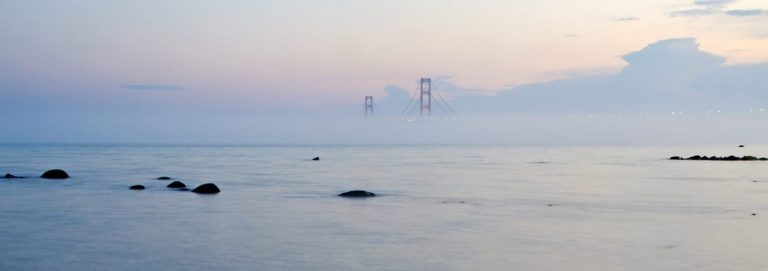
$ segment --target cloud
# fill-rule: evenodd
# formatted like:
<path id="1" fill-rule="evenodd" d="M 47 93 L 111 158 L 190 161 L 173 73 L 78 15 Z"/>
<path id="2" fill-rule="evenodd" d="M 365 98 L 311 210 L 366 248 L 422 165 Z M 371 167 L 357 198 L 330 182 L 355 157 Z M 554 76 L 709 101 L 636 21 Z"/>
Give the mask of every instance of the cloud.
<path id="1" fill-rule="evenodd" d="M 673 75 L 678 77 L 683 73 L 697 73 L 719 67 L 725 62 L 724 58 L 716 56 L 710 53 L 701 51 L 695 38 L 678 38 L 674 39 L 661 40 L 649 45 L 642 50 L 628 54 L 621 58 L 629 64 L 622 70 L 622 74 L 635 73 L 633 76 L 644 76 L 648 75 L 659 76 Z"/>
<path id="2" fill-rule="evenodd" d="M 726 14 L 733 16 L 742 17 L 757 16 L 764 15 L 768 15 L 768 10 L 758 9 L 737 9 L 735 10 L 730 10 L 726 11 Z"/>
<path id="3" fill-rule="evenodd" d="M 627 63 L 624 68 L 611 74 L 589 75 L 574 77 L 567 79 L 531 84 L 497 91 L 494 96 L 466 94 L 453 97 L 449 102 L 463 115 L 482 114 L 571 114 L 661 112 L 684 111 L 689 112 L 704 112 L 712 108 L 740 110 L 749 106 L 768 108 L 768 104 L 760 105 L 761 101 L 768 101 L 768 91 L 763 91 L 763 86 L 768 85 L 768 63 L 752 65 L 723 65 L 726 59 L 701 50 L 695 38 L 677 38 L 657 41 L 637 51 L 625 55 L 621 58 Z"/>
<path id="4" fill-rule="evenodd" d="M 673 17 L 693 17 L 704 16 L 713 15 L 718 13 L 721 11 L 714 9 L 687 9 L 689 10 L 685 10 L 675 11 L 670 14 Z"/>
<path id="5" fill-rule="evenodd" d="M 185 88 L 183 86 L 175 85 L 149 84 L 126 84 L 118 86 L 122 89 L 129 90 L 148 90 L 169 91 L 184 90 Z"/>
<path id="6" fill-rule="evenodd" d="M 736 2 L 736 0 L 695 0 L 693 5 L 708 7 L 723 7 L 729 4 Z"/>
<path id="7" fill-rule="evenodd" d="M 674 11 L 669 14 L 673 17 L 694 17 L 714 15 L 725 15 L 739 17 L 748 17 L 753 16 L 768 15 L 768 10 L 762 9 L 739 9 L 727 10 L 726 7 L 730 4 L 736 2 L 736 0 L 698 0 L 694 1 L 694 5 L 700 8 L 693 8 L 684 10 Z"/>
<path id="8" fill-rule="evenodd" d="M 621 17 L 619 18 L 613 19 L 613 21 L 617 22 L 621 22 L 636 21 L 640 19 L 637 17 Z"/>

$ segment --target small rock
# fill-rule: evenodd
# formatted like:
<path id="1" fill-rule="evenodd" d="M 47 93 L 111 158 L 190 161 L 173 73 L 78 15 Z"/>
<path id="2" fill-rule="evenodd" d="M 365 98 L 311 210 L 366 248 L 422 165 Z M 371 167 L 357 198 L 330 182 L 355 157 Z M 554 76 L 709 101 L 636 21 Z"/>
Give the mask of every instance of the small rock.
<path id="1" fill-rule="evenodd" d="M 66 172 L 60 169 L 53 169 L 47 171 L 41 175 L 41 178 L 52 179 L 65 179 L 70 177 Z"/>
<path id="2" fill-rule="evenodd" d="M 218 193 L 221 191 L 220 190 L 215 184 L 211 183 L 207 183 L 199 186 L 192 190 L 192 192 L 202 194 L 213 194 Z"/>
<path id="3" fill-rule="evenodd" d="M 746 146 L 743 145 L 739 145 L 738 147 L 742 148 Z"/>
<path id="4" fill-rule="evenodd" d="M 370 197 L 374 197 L 377 195 L 371 192 L 360 190 L 352 190 L 354 191 L 350 191 L 343 193 L 339 194 L 338 196 L 343 197 L 350 197 L 359 198 Z"/>
<path id="5" fill-rule="evenodd" d="M 134 190 L 143 190 L 146 188 L 142 185 L 133 185 L 132 187 L 131 185 L 129 189 Z"/>
<path id="6" fill-rule="evenodd" d="M 757 214 L 756 213 L 752 213 L 752 216 L 756 216 Z"/>
<path id="7" fill-rule="evenodd" d="M 546 206 L 551 207 L 553 206 L 553 204 L 549 204 Z"/>
<path id="8" fill-rule="evenodd" d="M 759 182 L 756 180 L 751 181 L 754 183 L 755 183 Z"/>
<path id="9" fill-rule="evenodd" d="M 179 181 L 175 181 L 167 185 L 167 188 L 185 188 L 186 186 L 185 184 Z"/>
<path id="10" fill-rule="evenodd" d="M 311 160 L 315 161 L 319 161 L 321 159 L 318 157 L 316 157 Z"/>
<path id="11" fill-rule="evenodd" d="M 171 180 L 172 178 L 165 176 L 160 176 L 162 177 L 158 177 L 157 180 Z"/>
<path id="12" fill-rule="evenodd" d="M 26 177 L 16 176 L 12 174 L 8 173 L 6 174 L 5 174 L 3 178 L 8 179 L 20 178 L 24 178 Z"/>
<path id="13" fill-rule="evenodd" d="M 679 156 L 673 156 L 668 159 L 672 160 L 681 160 L 683 159 Z"/>

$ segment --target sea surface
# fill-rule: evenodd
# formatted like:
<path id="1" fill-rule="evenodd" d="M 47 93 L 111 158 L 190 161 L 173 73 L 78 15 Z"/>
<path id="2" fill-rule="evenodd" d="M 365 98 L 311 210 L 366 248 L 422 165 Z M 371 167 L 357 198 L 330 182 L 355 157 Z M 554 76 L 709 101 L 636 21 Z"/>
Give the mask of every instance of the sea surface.
<path id="1" fill-rule="evenodd" d="M 667 161 L 671 155 L 745 155 L 768 156 L 768 145 L 646 146 L 186 146 L 164 145 L 0 145 L 0 172 L 30 177 L 25 179 L 0 179 L 0 270 L 502 270 L 768 270 L 768 161 Z M 170 176 L 192 187 L 213 181 L 223 191 L 215 195 L 202 195 L 165 188 L 169 181 L 154 180 L 160 176 Z M 352 189 L 364 189 L 380 195 L 370 199 L 346 199 L 335 195 Z M 66 180 L 46 180 L 38 177 L 45 169 L 62 168 L 73 177 Z M 148 187 L 142 192 L 127 189 L 137 183 Z"/>

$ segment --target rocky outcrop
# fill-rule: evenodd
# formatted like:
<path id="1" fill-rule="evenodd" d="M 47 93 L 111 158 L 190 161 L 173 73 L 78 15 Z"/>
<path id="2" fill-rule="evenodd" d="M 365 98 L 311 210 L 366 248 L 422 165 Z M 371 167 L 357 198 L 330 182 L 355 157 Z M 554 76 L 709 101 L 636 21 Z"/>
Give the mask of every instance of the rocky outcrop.
<path id="1" fill-rule="evenodd" d="M 175 181 L 167 185 L 167 188 L 185 188 L 186 186 L 185 184 L 179 181 Z"/>
<path id="2" fill-rule="evenodd" d="M 146 188 L 142 185 L 133 185 L 132 187 L 131 185 L 129 189 L 134 190 L 143 190 Z"/>
<path id="3" fill-rule="evenodd" d="M 685 158 L 678 156 L 673 156 L 668 159 L 673 160 L 699 160 L 722 161 L 768 161 L 768 158 L 762 157 L 759 158 L 755 156 L 745 156 L 739 157 L 731 155 L 732 156 L 722 156 L 724 157 L 710 156 L 695 155 L 687 158 Z"/>
<path id="4" fill-rule="evenodd" d="M 211 183 L 207 183 L 199 186 L 192 190 L 192 192 L 200 194 L 215 194 L 220 192 L 220 190 L 215 184 Z"/>
<path id="5" fill-rule="evenodd" d="M 66 172 L 60 169 L 53 169 L 47 171 L 41 175 L 41 178 L 52 179 L 65 179 L 70 177 Z"/>
<path id="6" fill-rule="evenodd" d="M 377 195 L 374 193 L 362 190 L 352 190 L 354 191 L 350 191 L 339 194 L 338 196 L 342 197 L 359 198 L 375 197 Z"/>
<path id="7" fill-rule="evenodd" d="M 26 177 L 16 176 L 12 174 L 8 173 L 4 175 L 3 178 L 8 179 L 23 178 L 24 178 Z"/>
<path id="8" fill-rule="evenodd" d="M 171 180 L 172 178 L 165 176 L 160 176 L 162 177 L 158 177 L 157 180 Z"/>
<path id="9" fill-rule="evenodd" d="M 316 157 L 311 160 L 315 161 L 319 161 L 321 159 L 318 157 Z"/>

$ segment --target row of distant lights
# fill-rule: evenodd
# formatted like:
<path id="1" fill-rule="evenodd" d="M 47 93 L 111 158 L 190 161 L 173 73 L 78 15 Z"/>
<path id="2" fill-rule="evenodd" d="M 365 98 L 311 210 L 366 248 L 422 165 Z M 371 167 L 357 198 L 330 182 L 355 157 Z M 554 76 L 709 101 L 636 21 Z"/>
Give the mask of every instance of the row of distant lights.
<path id="1" fill-rule="evenodd" d="M 465 120 L 465 117 L 433 117 L 425 119 L 450 120 Z M 758 109 L 749 109 L 749 113 L 760 112 L 764 112 L 766 108 L 762 108 Z M 714 114 L 722 113 L 722 110 L 715 110 L 717 111 L 708 110 L 706 114 L 711 114 L 716 113 Z M 680 111 L 678 112 L 671 112 L 671 116 L 682 115 L 685 112 Z M 419 118 L 410 117 L 405 119 L 410 122 L 419 120 Z M 590 114 L 586 117 L 593 118 L 597 118 L 601 116 L 597 114 Z M 624 114 L 610 114 L 610 116 L 615 117 L 622 117 Z M 641 115 L 647 116 L 651 116 L 653 113 L 647 112 Z M 485 117 L 482 119 L 496 119 L 492 118 Z M 574 115 L 568 115 L 568 117 L 577 117 Z M 540 117 L 535 116 L 531 118 L 537 119 Z M 518 119 L 523 119 L 523 117 L 518 117 Z"/>
<path id="2" fill-rule="evenodd" d="M 755 111 L 764 112 L 765 110 L 765 108 L 760 108 L 759 110 L 755 109 L 749 109 L 750 114 L 751 113 L 754 113 Z M 722 113 L 722 111 L 721 110 L 717 110 L 713 112 L 712 110 L 708 110 L 707 113 L 707 114 L 718 113 Z M 671 115 L 680 115 L 684 113 L 681 111 L 679 112 L 671 112 Z M 650 113 L 646 113 L 646 115 L 650 115 Z"/>

